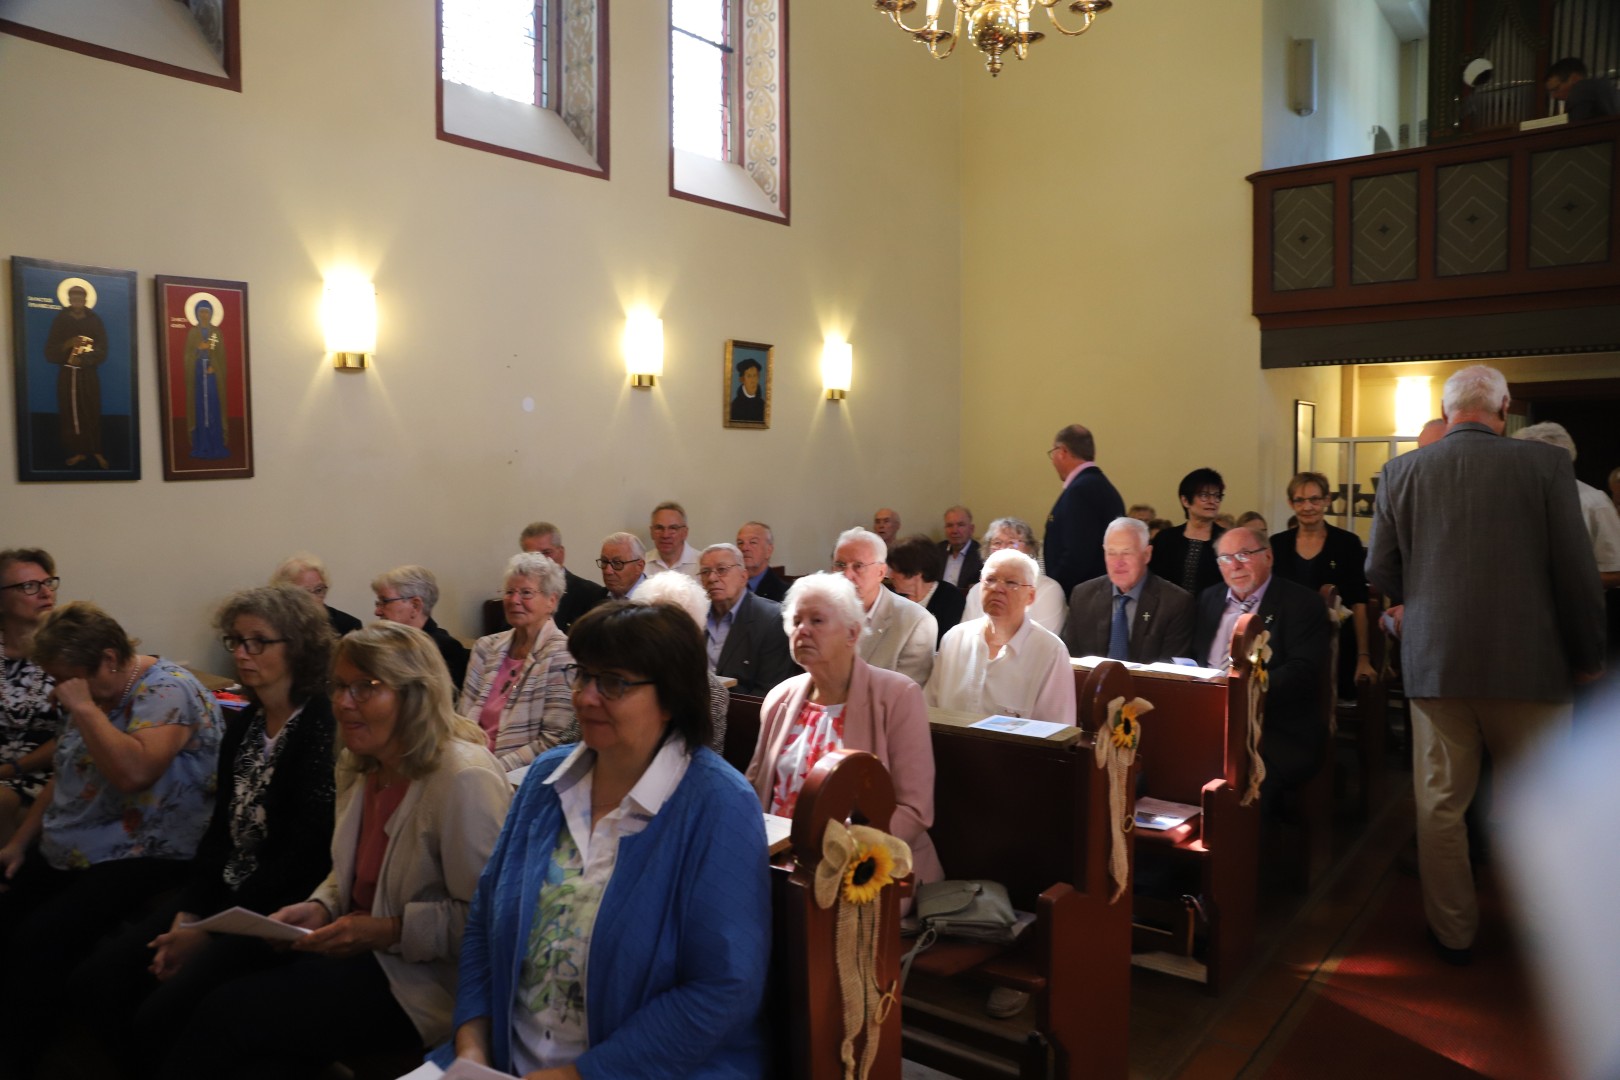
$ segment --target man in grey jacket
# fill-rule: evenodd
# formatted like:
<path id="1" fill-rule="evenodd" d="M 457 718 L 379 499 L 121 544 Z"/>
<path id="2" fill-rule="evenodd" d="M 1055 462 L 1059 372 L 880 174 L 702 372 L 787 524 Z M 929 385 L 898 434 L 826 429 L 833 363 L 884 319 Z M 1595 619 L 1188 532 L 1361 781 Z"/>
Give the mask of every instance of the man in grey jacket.
<path id="1" fill-rule="evenodd" d="M 1443 398 L 1447 435 L 1434 445 L 1400 456 L 1385 466 L 1377 497 L 1367 565 L 1368 578 L 1403 608 L 1402 643 L 1405 688 L 1412 712 L 1420 872 L 1430 933 L 1442 958 L 1455 964 L 1469 963 L 1479 920 L 1463 816 L 1474 794 L 1484 747 L 1500 765 L 1569 730 L 1573 683 L 1595 678 L 1603 666 L 1604 614 L 1598 574 L 1581 516 L 1569 456 L 1552 447 L 1502 438 L 1510 396 L 1502 373 L 1482 365 L 1460 370 L 1446 381 Z"/>

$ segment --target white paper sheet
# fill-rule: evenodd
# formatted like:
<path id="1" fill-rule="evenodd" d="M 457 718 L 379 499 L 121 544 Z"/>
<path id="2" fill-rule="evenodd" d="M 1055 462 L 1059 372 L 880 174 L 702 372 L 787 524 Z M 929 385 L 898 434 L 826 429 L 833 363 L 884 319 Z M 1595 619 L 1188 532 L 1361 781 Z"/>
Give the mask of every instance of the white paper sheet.
<path id="1" fill-rule="evenodd" d="M 181 924 L 181 928 L 257 937 L 269 940 L 294 941 L 308 934 L 308 930 L 277 921 L 241 907 L 234 907 L 196 922 Z"/>
<path id="2" fill-rule="evenodd" d="M 969 725 L 973 728 L 1020 735 L 1038 739 L 1044 739 L 1073 726 L 1050 722 L 999 715 L 994 715 Z"/>

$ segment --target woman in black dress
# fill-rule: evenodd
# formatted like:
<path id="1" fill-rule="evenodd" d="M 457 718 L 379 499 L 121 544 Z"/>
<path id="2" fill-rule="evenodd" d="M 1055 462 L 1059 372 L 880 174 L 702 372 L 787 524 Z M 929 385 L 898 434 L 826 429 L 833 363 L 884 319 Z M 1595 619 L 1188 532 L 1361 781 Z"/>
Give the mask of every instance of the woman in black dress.
<path id="1" fill-rule="evenodd" d="M 1304 472 L 1295 475 L 1288 484 L 1288 497 L 1298 525 L 1270 537 L 1276 575 L 1315 590 L 1328 583 L 1336 587 L 1342 603 L 1351 609 L 1352 619 L 1342 628 L 1338 694 L 1342 697 L 1354 697 L 1356 684 L 1376 677 L 1369 660 L 1367 603 L 1368 589 L 1364 571 L 1366 555 L 1362 542 L 1354 533 L 1325 523 L 1329 488 L 1327 478 L 1320 473 Z"/>

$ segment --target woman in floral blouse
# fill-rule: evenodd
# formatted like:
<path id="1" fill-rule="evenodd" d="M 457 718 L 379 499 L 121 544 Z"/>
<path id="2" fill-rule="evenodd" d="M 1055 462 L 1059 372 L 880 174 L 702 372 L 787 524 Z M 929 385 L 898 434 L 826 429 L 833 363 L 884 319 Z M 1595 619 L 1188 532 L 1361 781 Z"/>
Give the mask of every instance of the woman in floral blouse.
<path id="1" fill-rule="evenodd" d="M 34 638 L 33 658 L 56 683 L 53 696 L 67 717 L 54 758 L 54 774 L 18 831 L 0 851 L 0 871 L 10 887 L 0 897 L 0 935 L 7 960 L 0 973 L 6 1008 L 0 1011 L 0 1045 L 11 1047 L 13 1067 L 23 1076 L 56 1018 L 63 1014 L 72 969 L 116 923 L 141 914 L 153 897 L 183 881 L 211 814 L 221 723 L 216 701 L 182 666 L 154 656 L 139 655 L 119 623 L 94 605 L 81 600 L 50 612 Z"/>
<path id="2" fill-rule="evenodd" d="M 8 841 L 47 781 L 61 717 L 50 697 L 53 681 L 28 655 L 33 638 L 45 615 L 54 609 L 57 583 L 54 560 L 41 549 L 12 549 L 0 552 L 0 845 Z"/>

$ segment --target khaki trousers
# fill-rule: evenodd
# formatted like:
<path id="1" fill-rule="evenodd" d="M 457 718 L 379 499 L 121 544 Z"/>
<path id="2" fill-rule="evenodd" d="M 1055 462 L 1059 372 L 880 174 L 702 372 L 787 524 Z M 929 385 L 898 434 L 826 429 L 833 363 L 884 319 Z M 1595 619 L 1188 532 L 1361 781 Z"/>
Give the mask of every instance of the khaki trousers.
<path id="1" fill-rule="evenodd" d="M 1568 736 L 1572 712 L 1571 704 L 1476 698 L 1412 699 L 1409 703 L 1413 724 L 1413 762 L 1420 875 L 1428 926 L 1443 945 L 1458 949 L 1470 947 L 1478 930 L 1479 915 L 1469 856 L 1465 814 L 1476 792 L 1483 748 L 1488 748 L 1498 769 L 1506 768 L 1537 747 Z"/>

